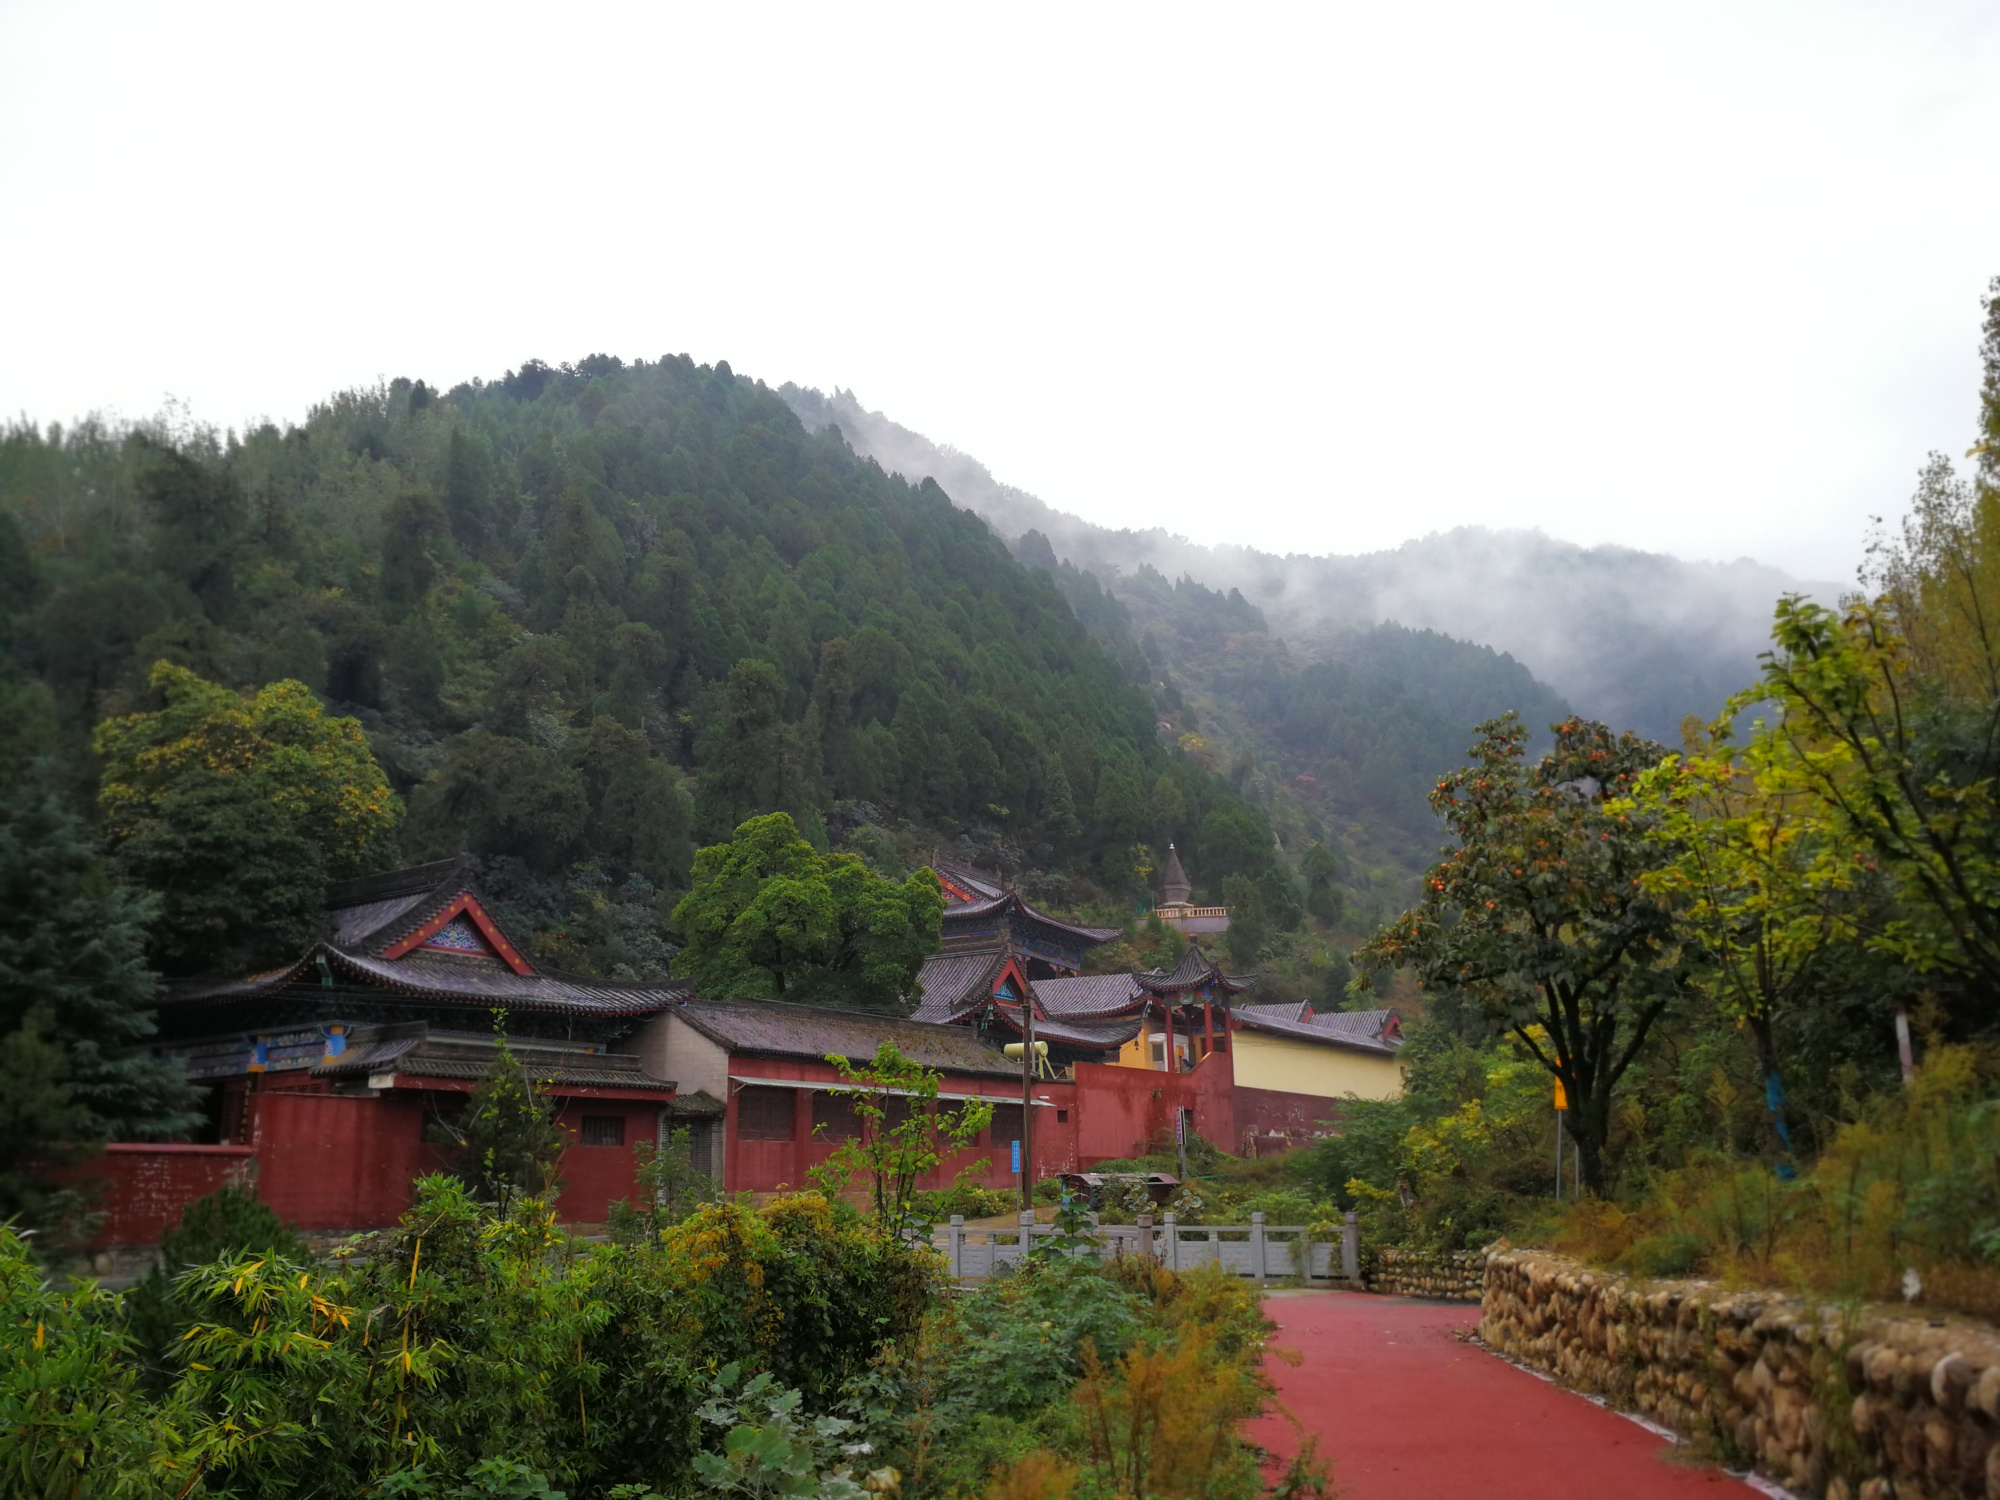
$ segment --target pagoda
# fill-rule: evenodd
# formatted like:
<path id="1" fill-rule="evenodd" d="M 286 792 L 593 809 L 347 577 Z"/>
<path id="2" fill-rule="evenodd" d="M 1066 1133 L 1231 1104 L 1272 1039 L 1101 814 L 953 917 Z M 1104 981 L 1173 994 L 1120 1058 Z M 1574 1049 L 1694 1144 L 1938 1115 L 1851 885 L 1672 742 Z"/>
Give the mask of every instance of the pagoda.
<path id="1" fill-rule="evenodd" d="M 1152 914 L 1163 923 L 1189 936 L 1222 934 L 1229 929 L 1229 912 L 1226 906 L 1198 907 L 1191 903 L 1192 887 L 1175 847 L 1170 843 L 1162 878 L 1161 901 Z"/>

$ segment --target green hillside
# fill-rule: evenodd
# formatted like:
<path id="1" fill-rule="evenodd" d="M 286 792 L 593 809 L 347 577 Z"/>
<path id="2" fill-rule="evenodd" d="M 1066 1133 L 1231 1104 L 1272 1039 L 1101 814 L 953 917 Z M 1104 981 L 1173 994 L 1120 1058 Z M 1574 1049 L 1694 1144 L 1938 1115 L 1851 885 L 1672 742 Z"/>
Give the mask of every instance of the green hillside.
<path id="1" fill-rule="evenodd" d="M 399 858 L 471 850 L 545 955 L 582 969 L 656 971 L 669 953 L 665 895 L 685 885 L 691 852 L 754 812 L 785 809 L 817 844 L 840 843 L 893 867 L 938 844 L 1021 873 L 1051 901 L 1128 914 L 1143 901 L 1148 851 L 1176 838 L 1212 893 L 1230 876 L 1283 882 L 1265 814 L 1165 734 L 1145 660 L 1093 641 L 1048 573 L 1018 564 L 984 524 L 928 481 L 912 486 L 857 457 L 835 432 L 808 433 L 776 394 L 720 365 L 594 357 L 556 370 L 533 361 L 495 381 L 439 391 L 416 380 L 336 396 L 295 425 L 237 433 L 16 425 L 0 436 L 0 627 L 5 633 L 0 775 L 52 764 L 77 807 L 94 797 L 91 729 L 108 715 L 154 706 L 147 672 L 162 659 L 238 689 L 295 678 L 360 723 L 407 809 Z"/>
<path id="2" fill-rule="evenodd" d="M 1107 568 L 1109 583 L 1057 556 L 1047 538 L 1032 529 L 1015 545 L 1018 557 L 1052 576 L 1101 646 L 1152 686 L 1172 735 L 1195 757 L 1227 775 L 1233 788 L 1265 814 L 1285 849 L 1297 854 L 1317 841 L 1335 852 L 1343 916 L 1339 929 L 1359 935 L 1411 900 L 1418 875 L 1434 857 L 1442 835 L 1427 798 L 1439 778 L 1461 763 L 1476 724 L 1509 710 L 1519 713 L 1539 744 L 1571 708 L 1522 664 L 1490 648 L 1390 623 L 1347 630 L 1300 649 L 1279 638 L 1239 591 L 1218 592 L 1186 576 L 1172 583 L 1147 564 L 1126 575 Z"/>

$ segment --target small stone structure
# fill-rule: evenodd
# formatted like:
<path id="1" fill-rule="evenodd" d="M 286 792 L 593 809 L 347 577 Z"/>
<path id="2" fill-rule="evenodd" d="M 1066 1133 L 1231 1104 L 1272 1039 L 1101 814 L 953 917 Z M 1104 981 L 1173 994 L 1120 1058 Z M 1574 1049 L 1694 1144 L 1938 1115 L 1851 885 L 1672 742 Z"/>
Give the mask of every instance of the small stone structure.
<path id="1" fill-rule="evenodd" d="M 1407 1247 L 1385 1246 L 1364 1252 L 1362 1259 L 1363 1284 L 1371 1292 L 1439 1300 L 1480 1302 L 1487 1264 L 1485 1251 L 1432 1251 Z"/>
<path id="2" fill-rule="evenodd" d="M 1641 1413 L 1737 1463 L 1750 1463 L 1796 1492 L 1834 1500 L 2000 1500 L 2000 1329 L 1963 1319 L 1926 1319 L 1878 1307 L 1849 1312 L 1770 1292 L 1732 1292 L 1710 1281 L 1642 1282 L 1544 1253 L 1498 1249 L 1487 1256 L 1481 1335 L 1490 1347 L 1569 1385 Z"/>

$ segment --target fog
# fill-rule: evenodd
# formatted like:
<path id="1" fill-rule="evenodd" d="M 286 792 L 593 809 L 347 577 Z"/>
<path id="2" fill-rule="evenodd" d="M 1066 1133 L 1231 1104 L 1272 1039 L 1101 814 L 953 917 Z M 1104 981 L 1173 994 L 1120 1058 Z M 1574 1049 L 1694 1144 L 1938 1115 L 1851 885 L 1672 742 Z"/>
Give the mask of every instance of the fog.
<path id="1" fill-rule="evenodd" d="M 779 392 L 810 427 L 836 426 L 856 451 L 913 480 L 927 476 L 1010 541 L 1032 528 L 1048 535 L 1055 552 L 1117 589 L 1119 577 L 1147 563 L 1172 578 L 1185 573 L 1215 589 L 1237 588 L 1264 612 L 1273 630 L 1304 651 L 1343 628 L 1386 621 L 1435 630 L 1512 654 L 1585 714 L 1677 744 L 1685 715 L 1714 719 L 1728 695 L 1754 682 L 1777 599 L 1791 591 L 1833 604 L 1844 586 L 1831 580 L 1802 580 L 1750 559 L 1710 564 L 1617 546 L 1582 547 L 1535 531 L 1462 528 L 1413 539 L 1394 549 L 1349 555 L 1278 555 L 1245 547 L 1199 545 L 1163 529 L 1113 530 L 1053 509 L 1028 492 L 998 481 L 978 459 L 932 441 L 865 407 L 850 391 L 821 392 L 787 385 Z"/>

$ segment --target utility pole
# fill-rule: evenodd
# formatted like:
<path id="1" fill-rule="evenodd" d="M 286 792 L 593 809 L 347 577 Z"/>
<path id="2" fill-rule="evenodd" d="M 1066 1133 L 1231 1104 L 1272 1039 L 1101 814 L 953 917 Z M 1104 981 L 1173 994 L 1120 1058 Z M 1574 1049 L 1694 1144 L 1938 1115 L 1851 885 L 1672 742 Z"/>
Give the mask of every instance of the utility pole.
<path id="1" fill-rule="evenodd" d="M 1035 1049 L 1033 1000 L 1031 994 L 1023 996 L 1022 1100 L 1020 1189 L 1021 1193 L 1021 1209 L 1024 1214 L 1033 1212 L 1032 1191 L 1033 1158 L 1032 1153 L 1032 1085 L 1035 1067 Z"/>

